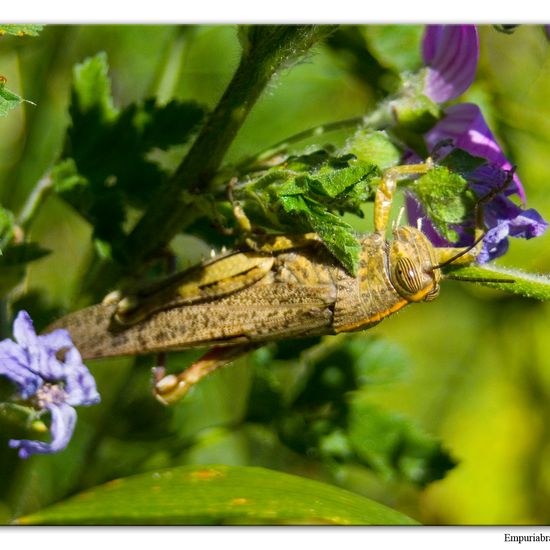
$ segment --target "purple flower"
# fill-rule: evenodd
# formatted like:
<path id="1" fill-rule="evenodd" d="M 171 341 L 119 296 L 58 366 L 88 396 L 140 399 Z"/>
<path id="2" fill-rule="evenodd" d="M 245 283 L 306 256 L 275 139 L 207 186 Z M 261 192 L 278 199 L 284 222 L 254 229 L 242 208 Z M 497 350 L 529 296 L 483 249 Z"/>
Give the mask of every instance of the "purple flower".
<path id="1" fill-rule="evenodd" d="M 492 199 L 483 205 L 484 221 L 488 230 L 483 242 L 483 248 L 476 261 L 483 263 L 502 255 L 508 250 L 508 236 L 528 238 L 541 235 L 548 225 L 535 210 L 523 210 L 509 199 L 510 195 L 517 194 L 525 204 L 525 193 L 519 178 L 514 172 L 511 183 L 504 185 L 513 167 L 505 156 L 485 121 L 480 109 L 475 104 L 459 103 L 443 110 L 444 116 L 424 137 L 428 150 L 432 151 L 445 141 L 450 141 L 453 146 L 438 149 L 439 158 L 444 157 L 453 147 L 463 149 L 471 155 L 486 159 L 487 163 L 465 176 L 480 199 L 493 190 L 498 191 Z M 472 25 L 433 25 L 426 28 L 421 52 L 427 67 L 424 83 L 424 93 L 434 101 L 441 103 L 457 98 L 471 85 L 475 76 L 479 54 L 479 42 L 476 28 Z M 424 231 L 436 246 L 450 246 L 448 242 L 439 235 L 427 218 L 420 204 L 410 194 L 407 199 L 407 209 L 411 223 L 422 217 Z M 473 221 L 469 220 L 461 227 L 453 227 L 459 236 L 458 246 L 470 245 L 473 240 L 472 231 Z"/>
<path id="2" fill-rule="evenodd" d="M 424 137 L 429 150 L 433 149 L 437 144 L 446 139 L 452 139 L 453 146 L 464 150 L 473 156 L 484 158 L 490 163 L 506 172 L 512 169 L 512 165 L 505 156 L 487 125 L 478 106 L 470 103 L 460 103 L 445 109 L 445 117 L 432 128 Z M 506 190 L 507 196 L 516 192 L 525 204 L 525 193 L 519 177 L 514 173 L 513 179 L 514 185 L 510 185 Z"/>
<path id="3" fill-rule="evenodd" d="M 429 25 L 426 30 L 422 46 L 422 53 L 425 64 L 428 68 L 424 84 L 424 93 L 434 101 L 438 103 L 442 103 L 459 97 L 473 82 L 477 68 L 477 64 L 479 56 L 479 43 L 477 30 L 474 25 Z"/>
<path id="4" fill-rule="evenodd" d="M 94 379 L 84 364 L 67 331 L 59 329 L 45 335 L 36 335 L 30 315 L 26 312 L 20 310 L 14 322 L 13 331 L 16 342 L 8 338 L 0 342 L 0 374 L 13 382 L 17 389 L 19 398 L 37 409 L 40 414 L 49 413 L 51 417 L 51 442 L 28 440 L 9 440 L 10 447 L 19 449 L 19 456 L 24 459 L 33 454 L 53 453 L 64 450 L 72 436 L 76 421 L 75 406 L 97 404 L 100 400 Z"/>

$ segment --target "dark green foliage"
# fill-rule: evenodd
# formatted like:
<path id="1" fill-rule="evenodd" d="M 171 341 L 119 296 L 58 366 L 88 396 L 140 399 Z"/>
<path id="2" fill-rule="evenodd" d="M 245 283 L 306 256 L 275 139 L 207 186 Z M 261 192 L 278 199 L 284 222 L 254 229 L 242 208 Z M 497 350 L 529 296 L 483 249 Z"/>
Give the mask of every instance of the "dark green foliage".
<path id="1" fill-rule="evenodd" d="M 30 243 L 11 244 L 6 247 L 0 257 L 0 296 L 5 296 L 14 287 L 21 282 L 25 274 L 26 266 L 28 263 L 43 257 L 51 252 L 41 247 L 37 243 L 29 242 Z"/>
<path id="2" fill-rule="evenodd" d="M 275 427 L 283 443 L 298 453 L 315 458 L 326 464 L 360 464 L 372 469 L 387 480 L 411 482 L 420 486 L 441 478 L 455 465 L 455 461 L 436 439 L 426 434 L 412 422 L 403 416 L 383 409 L 369 400 L 369 387 L 394 382 L 404 374 L 406 358 L 399 349 L 384 341 L 359 337 L 346 337 L 336 346 L 304 348 L 300 360 L 290 359 L 278 349 L 289 344 L 284 342 L 272 346 L 269 351 L 256 354 L 256 367 L 247 416 L 248 421 L 269 423 Z M 299 361 L 305 367 L 290 385 L 281 383 L 274 372 L 284 373 L 287 368 L 298 369 Z"/>
<path id="3" fill-rule="evenodd" d="M 122 246 L 126 235 L 125 226 L 129 207 L 141 209 L 147 206 L 152 196 L 167 180 L 167 175 L 154 163 L 147 159 L 147 153 L 154 148 L 165 149 L 172 145 L 185 143 L 197 129 L 204 115 L 204 110 L 194 102 L 183 103 L 174 101 L 162 106 L 157 105 L 154 99 L 149 99 L 138 105 L 132 104 L 120 111 L 113 106 L 106 56 L 100 54 L 75 67 L 70 115 L 72 121 L 67 136 L 64 158 L 54 169 L 55 188 L 75 209 L 93 225 L 95 238 L 101 243 L 106 253 L 120 259 Z"/>

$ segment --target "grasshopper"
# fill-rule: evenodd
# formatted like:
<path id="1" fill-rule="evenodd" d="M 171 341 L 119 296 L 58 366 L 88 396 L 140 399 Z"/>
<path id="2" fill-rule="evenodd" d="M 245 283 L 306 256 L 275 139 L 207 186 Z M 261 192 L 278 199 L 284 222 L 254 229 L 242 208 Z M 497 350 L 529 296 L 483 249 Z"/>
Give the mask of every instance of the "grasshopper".
<path id="1" fill-rule="evenodd" d="M 475 259 L 480 241 L 468 248 L 435 248 L 418 227 L 394 226 L 392 238 L 386 239 L 386 233 L 393 199 L 399 179 L 425 173 L 433 166 L 430 158 L 425 163 L 393 167 L 385 172 L 375 195 L 374 212 L 374 232 L 359 238 L 361 248 L 359 269 L 356 276 L 350 275 L 325 248 L 316 234 L 264 236 L 248 247 L 221 255 L 131 294 L 112 293 L 103 302 L 66 316 L 50 327 L 67 329 L 84 359 L 154 353 L 209 346 L 211 350 L 179 375 L 165 375 L 163 367 L 155 369 L 154 395 L 163 403 L 170 404 L 184 396 L 192 386 L 212 371 L 230 362 L 239 356 L 270 341 L 286 338 L 327 335 L 367 329 L 411 303 L 434 300 L 439 292 L 442 266 L 452 263 L 470 263 Z"/>

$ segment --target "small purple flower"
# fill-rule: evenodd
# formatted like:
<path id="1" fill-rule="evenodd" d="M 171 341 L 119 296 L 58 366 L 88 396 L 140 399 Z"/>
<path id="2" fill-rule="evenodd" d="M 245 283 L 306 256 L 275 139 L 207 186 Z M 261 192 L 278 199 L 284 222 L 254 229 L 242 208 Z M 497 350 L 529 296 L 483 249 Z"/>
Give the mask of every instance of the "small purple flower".
<path id="1" fill-rule="evenodd" d="M 483 248 L 476 261 L 483 263 L 500 256 L 508 250 L 508 236 L 530 238 L 541 235 L 548 225 L 535 210 L 523 210 L 507 197 L 516 193 L 525 204 L 525 193 L 519 178 L 514 172 L 511 183 L 503 186 L 503 181 L 508 179 L 512 166 L 505 156 L 485 121 L 478 106 L 462 102 L 444 109 L 444 116 L 424 137 L 428 150 L 435 150 L 442 142 L 450 140 L 453 147 L 437 150 L 440 159 L 454 147 L 462 149 L 474 156 L 486 159 L 487 163 L 465 176 L 480 199 L 492 190 L 498 190 L 495 196 L 483 206 L 485 224 L 488 230 L 483 242 Z M 421 52 L 427 67 L 424 83 L 424 93 L 438 104 L 457 98 L 471 85 L 475 76 L 479 54 L 479 42 L 476 28 L 472 25 L 433 25 L 426 28 Z M 436 246 L 446 246 L 450 244 L 438 234 L 413 196 L 409 195 L 406 200 L 409 219 L 413 222 L 422 217 L 424 231 Z M 461 227 L 453 227 L 459 235 L 458 245 L 465 246 L 472 243 L 472 219 Z"/>
<path id="2" fill-rule="evenodd" d="M 31 440 L 9 440 L 10 447 L 19 449 L 19 457 L 26 458 L 33 454 L 52 453 L 64 450 L 72 436 L 76 422 L 75 406 L 97 404 L 100 400 L 94 379 L 84 364 L 67 331 L 59 329 L 45 335 L 36 335 L 30 315 L 26 312 L 21 310 L 15 319 L 13 327 L 15 342 L 10 339 L 6 339 L 0 342 L 0 374 L 13 382 L 17 388 L 19 398 L 25 401 L 38 410 L 39 414 L 49 412 L 51 416 L 51 424 L 50 428 L 52 439 L 49 443 Z"/>

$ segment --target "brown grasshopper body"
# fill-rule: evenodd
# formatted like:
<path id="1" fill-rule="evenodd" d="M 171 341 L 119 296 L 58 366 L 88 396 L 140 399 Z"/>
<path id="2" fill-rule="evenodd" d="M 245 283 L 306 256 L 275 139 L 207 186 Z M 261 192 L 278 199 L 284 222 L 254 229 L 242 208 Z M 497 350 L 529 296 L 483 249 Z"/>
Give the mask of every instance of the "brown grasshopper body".
<path id="1" fill-rule="evenodd" d="M 420 231 L 410 227 L 396 229 L 394 240 L 388 242 L 376 233 L 361 238 L 361 260 L 357 276 L 351 276 L 318 241 L 312 239 L 307 243 L 299 242 L 297 248 L 271 252 L 251 251 L 232 253 L 210 261 L 124 299 L 136 307 L 125 306 L 124 302 L 111 300 L 85 309 L 63 318 L 50 328 L 66 328 L 84 359 L 123 355 L 131 355 L 209 346 L 230 346 L 265 342 L 278 339 L 332 334 L 368 328 L 409 303 L 434 298 L 438 290 L 439 272 L 432 269 L 436 262 L 432 246 Z"/>
<path id="2" fill-rule="evenodd" d="M 144 289 L 125 296 L 111 295 L 102 303 L 68 315 L 50 327 L 67 329 L 84 359 L 112 356 L 145 354 L 199 347 L 214 346 L 208 353 L 179 375 L 164 375 L 163 367 L 156 370 L 155 396 L 164 403 L 171 403 L 183 396 L 190 387 L 209 373 L 249 350 L 273 340 L 311 336 L 319 336 L 366 329 L 410 303 L 433 300 L 439 292 L 440 267 L 454 261 L 469 262 L 475 258 L 476 249 L 434 248 L 419 229 L 406 226 L 394 227 L 392 239 L 385 238 L 392 201 L 398 178 L 424 173 L 433 166 L 429 160 L 424 164 L 396 167 L 386 172 L 376 193 L 374 215 L 375 232 L 360 238 L 361 249 L 359 266 L 355 276 L 350 275 L 327 250 L 315 234 L 288 236 L 264 236 L 263 241 L 254 241 L 247 249 L 220 256 Z"/>

